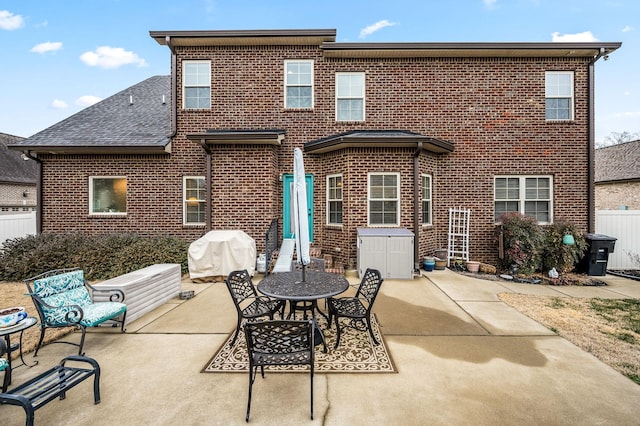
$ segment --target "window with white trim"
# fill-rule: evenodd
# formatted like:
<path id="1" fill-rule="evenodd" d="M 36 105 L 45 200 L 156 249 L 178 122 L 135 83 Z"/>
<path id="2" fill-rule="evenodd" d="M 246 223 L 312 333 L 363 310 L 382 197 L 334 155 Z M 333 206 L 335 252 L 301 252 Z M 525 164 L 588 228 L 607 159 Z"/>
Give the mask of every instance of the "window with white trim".
<path id="1" fill-rule="evenodd" d="M 342 189 L 343 187 L 343 179 L 341 174 L 335 175 L 327 175 L 327 224 L 332 225 L 341 225 L 342 223 L 343 211 L 342 213 L 343 199 L 342 201 L 343 193 Z"/>
<path id="2" fill-rule="evenodd" d="M 205 220 L 206 193 L 205 186 L 205 177 L 201 176 L 185 176 L 183 179 L 183 225 L 205 225 Z"/>
<path id="3" fill-rule="evenodd" d="M 349 73 L 336 73 L 336 121 L 364 121 L 365 105 L 365 73 L 359 72 L 351 72 Z"/>
<path id="4" fill-rule="evenodd" d="M 400 222 L 400 173 L 368 173 L 368 219 L 369 225 L 399 226 Z"/>
<path id="5" fill-rule="evenodd" d="M 548 224 L 552 223 L 552 202 L 553 198 L 552 189 L 553 182 L 551 176 L 503 176 L 494 178 L 494 218 L 497 224 L 502 214 L 508 212 L 517 212 L 535 218 L 539 224 Z"/>
<path id="6" fill-rule="evenodd" d="M 549 71 L 545 73 L 545 92 L 546 108 L 545 110 L 546 120 L 552 121 L 563 120 L 574 120 L 574 73 L 571 71 Z"/>
<path id="7" fill-rule="evenodd" d="M 422 225 L 432 225 L 432 180 L 430 175 L 423 174 L 421 177 L 422 199 L 421 201 L 422 207 Z"/>
<path id="8" fill-rule="evenodd" d="M 183 107 L 186 109 L 207 109 L 211 107 L 211 61 L 183 61 L 182 65 L 183 79 Z"/>
<path id="9" fill-rule="evenodd" d="M 89 209 L 89 214 L 110 215 L 121 215 L 126 214 L 127 208 L 127 178 L 122 176 L 94 176 L 89 178 L 89 198 L 90 202 Z"/>
<path id="10" fill-rule="evenodd" d="M 313 108 L 313 60 L 286 60 L 284 64 L 285 66 L 285 108 Z"/>

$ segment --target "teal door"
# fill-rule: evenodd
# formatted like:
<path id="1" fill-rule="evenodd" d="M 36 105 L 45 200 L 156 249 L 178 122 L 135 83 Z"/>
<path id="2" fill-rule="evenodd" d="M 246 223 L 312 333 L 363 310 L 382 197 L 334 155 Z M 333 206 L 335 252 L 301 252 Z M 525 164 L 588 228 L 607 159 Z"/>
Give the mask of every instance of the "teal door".
<path id="1" fill-rule="evenodd" d="M 293 174 L 283 174 L 283 238 L 287 239 L 295 237 L 294 226 L 293 203 L 291 198 L 293 183 Z M 313 242 L 313 175 L 307 173 L 305 176 L 307 191 L 307 208 L 309 228 L 309 236 L 310 242 Z"/>

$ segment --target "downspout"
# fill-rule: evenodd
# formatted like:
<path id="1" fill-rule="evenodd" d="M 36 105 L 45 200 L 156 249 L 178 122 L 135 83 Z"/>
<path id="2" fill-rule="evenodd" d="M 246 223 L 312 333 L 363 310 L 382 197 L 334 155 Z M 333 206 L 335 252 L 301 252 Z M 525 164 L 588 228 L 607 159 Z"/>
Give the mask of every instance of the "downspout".
<path id="1" fill-rule="evenodd" d="M 170 133 L 167 137 L 172 138 L 177 134 L 177 93 L 177 58 L 174 46 L 172 46 L 171 37 L 167 35 L 165 39 L 167 45 L 170 49 L 171 53 L 171 96 Z"/>
<path id="2" fill-rule="evenodd" d="M 419 167 L 419 157 L 423 149 L 423 144 L 419 141 L 413 157 L 414 181 L 414 204 L 413 208 L 414 230 L 414 270 L 416 271 L 420 270 L 419 261 L 420 221 L 419 213 L 420 209 L 420 188 L 421 190 Z"/>
<path id="3" fill-rule="evenodd" d="M 205 204 L 205 227 L 206 232 L 211 231 L 212 227 L 212 199 L 211 195 L 212 169 L 211 165 L 212 163 L 212 155 L 210 147 L 207 144 L 205 139 L 201 139 L 200 144 L 204 150 L 206 155 L 206 169 L 205 184 L 205 188 L 210 188 L 206 191 Z"/>
<path id="4" fill-rule="evenodd" d="M 595 63 L 606 54 L 605 49 L 601 47 L 599 53 L 589 62 L 588 69 L 588 158 L 588 206 L 587 227 L 589 233 L 595 232 L 595 145 L 595 128 L 594 124 L 595 112 L 594 104 L 595 88 L 595 79 L 594 75 L 595 69 Z"/>
<path id="5" fill-rule="evenodd" d="M 22 152 L 23 154 L 30 159 L 35 161 L 37 165 L 36 192 L 36 234 L 42 234 L 42 219 L 43 205 L 42 184 L 43 180 L 42 176 L 42 161 L 36 156 L 32 155 L 30 151 L 28 150 Z"/>

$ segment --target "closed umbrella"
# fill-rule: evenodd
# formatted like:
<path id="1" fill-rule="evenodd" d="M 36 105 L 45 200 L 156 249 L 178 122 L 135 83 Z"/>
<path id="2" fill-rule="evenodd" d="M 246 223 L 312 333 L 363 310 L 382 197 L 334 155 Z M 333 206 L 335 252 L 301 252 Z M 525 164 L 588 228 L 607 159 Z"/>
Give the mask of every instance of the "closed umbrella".
<path id="1" fill-rule="evenodd" d="M 297 262 L 302 265 L 302 281 L 304 282 L 306 278 L 305 273 L 305 268 L 310 262 L 309 245 L 310 247 L 309 236 L 309 229 L 307 207 L 307 191 L 302 151 L 298 148 L 294 148 L 293 199 L 294 221 L 294 229 L 295 233 Z"/>

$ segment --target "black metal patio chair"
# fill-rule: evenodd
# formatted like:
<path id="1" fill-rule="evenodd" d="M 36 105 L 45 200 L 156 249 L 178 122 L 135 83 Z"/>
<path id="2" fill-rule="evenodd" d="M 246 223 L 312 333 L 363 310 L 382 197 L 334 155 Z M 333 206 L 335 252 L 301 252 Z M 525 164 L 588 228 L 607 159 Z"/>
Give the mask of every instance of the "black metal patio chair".
<path id="1" fill-rule="evenodd" d="M 368 268 L 365 272 L 354 297 L 328 298 L 329 316 L 329 327 L 334 317 L 337 332 L 336 337 L 336 342 L 334 348 L 338 348 L 340 341 L 341 333 L 340 318 L 351 318 L 350 327 L 360 331 L 368 330 L 373 341 L 377 346 L 379 343 L 373 333 L 371 322 L 371 311 L 382 283 L 383 281 L 380 271 L 374 269 Z"/>
<path id="2" fill-rule="evenodd" d="M 301 365 L 309 365 L 310 375 L 310 416 L 313 420 L 313 388 L 314 366 L 314 330 L 315 326 L 313 320 L 302 321 L 282 320 L 277 320 L 257 322 L 247 322 L 244 327 L 249 359 L 249 382 L 246 421 L 249 422 L 251 404 L 252 388 L 259 366 L 264 379 L 264 366 Z"/>
<path id="3" fill-rule="evenodd" d="M 247 270 L 238 270 L 231 272 L 225 280 L 228 289 L 237 311 L 237 324 L 234 336 L 231 345 L 235 343 L 241 327 L 243 319 L 249 320 L 264 317 L 268 317 L 273 320 L 275 312 L 280 312 L 282 318 L 284 315 L 285 301 L 273 299 L 263 296 L 259 296 Z"/>

